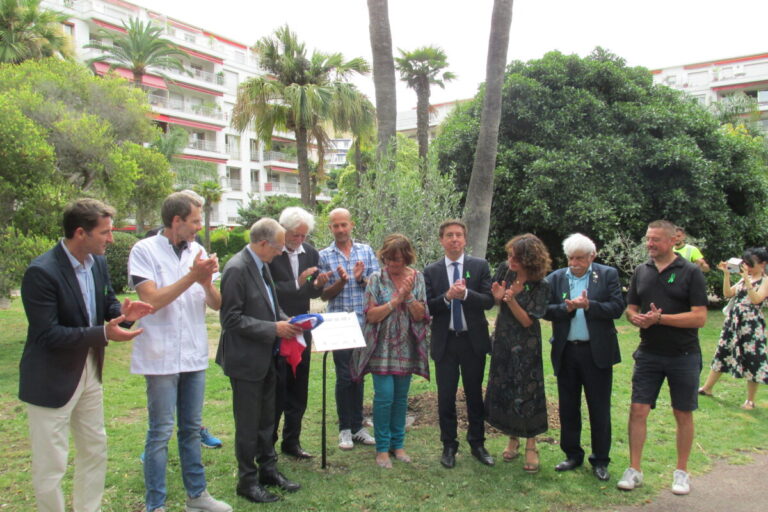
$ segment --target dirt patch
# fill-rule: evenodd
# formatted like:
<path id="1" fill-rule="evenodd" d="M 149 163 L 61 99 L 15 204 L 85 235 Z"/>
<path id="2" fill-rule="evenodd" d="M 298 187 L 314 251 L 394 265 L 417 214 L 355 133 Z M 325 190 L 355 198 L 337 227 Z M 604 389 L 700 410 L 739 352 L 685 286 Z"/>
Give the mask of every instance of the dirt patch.
<path id="1" fill-rule="evenodd" d="M 408 410 L 408 415 L 413 417 L 411 428 L 418 428 L 426 426 L 432 426 L 436 427 L 439 425 L 437 392 L 430 391 L 409 397 Z M 465 395 L 463 389 L 457 390 L 456 401 L 457 419 L 459 430 L 466 430 L 468 426 Z M 547 405 L 549 429 L 559 430 L 560 424 L 557 403 L 548 401 Z M 493 436 L 503 435 L 503 433 L 486 423 L 486 434 Z M 552 443 L 556 442 L 555 438 L 545 435 L 537 437 L 538 441 Z M 364 416 L 368 417 L 372 416 L 372 405 L 364 404 Z"/>

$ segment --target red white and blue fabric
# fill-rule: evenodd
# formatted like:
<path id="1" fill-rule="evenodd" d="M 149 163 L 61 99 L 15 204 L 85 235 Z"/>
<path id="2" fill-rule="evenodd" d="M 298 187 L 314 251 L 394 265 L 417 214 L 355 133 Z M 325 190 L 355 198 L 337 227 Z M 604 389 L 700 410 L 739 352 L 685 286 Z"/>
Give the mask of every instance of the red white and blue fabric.
<path id="1" fill-rule="evenodd" d="M 282 338 L 280 346 L 280 355 L 284 357 L 293 371 L 294 377 L 296 374 L 296 369 L 302 358 L 302 355 L 307 345 L 302 333 L 292 338 Z M 312 330 L 324 322 L 323 317 L 319 314 L 302 314 L 292 318 L 289 322 L 298 326 L 305 330 Z"/>

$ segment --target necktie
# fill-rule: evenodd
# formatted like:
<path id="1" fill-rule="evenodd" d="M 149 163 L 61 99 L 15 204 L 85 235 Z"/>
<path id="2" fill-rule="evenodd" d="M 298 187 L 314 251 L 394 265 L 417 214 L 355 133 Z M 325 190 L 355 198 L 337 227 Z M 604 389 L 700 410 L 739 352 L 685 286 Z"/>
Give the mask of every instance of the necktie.
<path id="1" fill-rule="evenodd" d="M 277 321 L 277 315 L 276 308 L 277 304 L 272 285 L 272 281 L 266 263 L 262 267 L 262 274 L 266 289 L 267 289 L 269 294 L 270 294 L 273 312 L 273 318 Z M 276 336 L 273 346 L 273 354 L 279 354 L 280 348 L 280 338 Z"/>
<path id="2" fill-rule="evenodd" d="M 452 314 L 454 331 L 458 332 L 464 330 L 463 327 L 461 305 L 461 301 L 458 299 L 452 299 L 451 304 Z M 459 262 L 451 262 L 454 268 L 453 273 L 453 284 L 460 279 L 459 266 Z"/>

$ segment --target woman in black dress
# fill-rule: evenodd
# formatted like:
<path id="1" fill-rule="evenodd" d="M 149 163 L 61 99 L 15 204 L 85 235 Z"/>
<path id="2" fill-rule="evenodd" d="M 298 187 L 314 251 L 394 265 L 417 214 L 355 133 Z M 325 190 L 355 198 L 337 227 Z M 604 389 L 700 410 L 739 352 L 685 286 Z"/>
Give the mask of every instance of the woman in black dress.
<path id="1" fill-rule="evenodd" d="M 539 460 L 535 437 L 548 429 L 544 382 L 541 339 L 539 320 L 545 314 L 549 296 L 549 285 L 544 279 L 551 267 L 551 260 L 546 247 L 534 234 L 524 234 L 511 239 L 505 246 L 509 259 L 499 266 L 493 279 L 492 292 L 500 308 L 496 323 L 485 403 L 486 419 L 489 424 L 510 436 L 507 448 L 503 454 L 503 460 L 510 461 L 519 455 L 520 438 L 526 438 L 524 471 L 535 473 L 539 470 Z"/>

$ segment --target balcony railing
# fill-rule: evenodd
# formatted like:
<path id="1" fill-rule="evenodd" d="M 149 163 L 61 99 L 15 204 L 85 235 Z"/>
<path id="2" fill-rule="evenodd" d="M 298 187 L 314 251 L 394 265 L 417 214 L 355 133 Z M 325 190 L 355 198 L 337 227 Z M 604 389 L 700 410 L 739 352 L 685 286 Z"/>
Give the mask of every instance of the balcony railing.
<path id="1" fill-rule="evenodd" d="M 230 189 L 234 191 L 242 191 L 242 183 L 241 179 L 237 178 L 224 178 L 224 187 Z"/>
<path id="2" fill-rule="evenodd" d="M 269 193 L 281 193 L 296 194 L 300 194 L 300 190 L 299 186 L 295 184 L 291 184 L 276 182 L 265 182 L 264 187 L 264 192 Z"/>
<path id="3" fill-rule="evenodd" d="M 238 160 L 240 159 L 240 150 L 239 145 L 233 144 L 226 144 L 226 151 L 228 155 L 229 155 L 231 159 Z"/>
<path id="4" fill-rule="evenodd" d="M 189 103 L 176 100 L 172 100 L 164 96 L 152 93 L 148 95 L 150 105 L 160 108 L 197 115 L 219 120 L 224 120 L 224 115 L 218 107 L 213 107 L 202 105 L 194 105 Z"/>
<path id="5" fill-rule="evenodd" d="M 185 67 L 186 73 L 178 71 L 177 69 L 169 68 L 164 71 L 169 75 L 175 76 L 188 79 L 191 78 L 208 83 L 220 86 L 224 86 L 225 81 L 223 75 L 216 74 L 209 72 Z"/>
<path id="6" fill-rule="evenodd" d="M 269 151 L 264 153 L 264 160 L 267 161 L 273 160 L 276 161 L 290 162 L 297 163 L 297 156 L 288 154 L 283 152 L 275 151 Z"/>
<path id="7" fill-rule="evenodd" d="M 215 141 L 209 140 L 193 140 L 188 142 L 187 148 L 206 151 L 214 152 L 218 152 L 217 146 Z"/>

